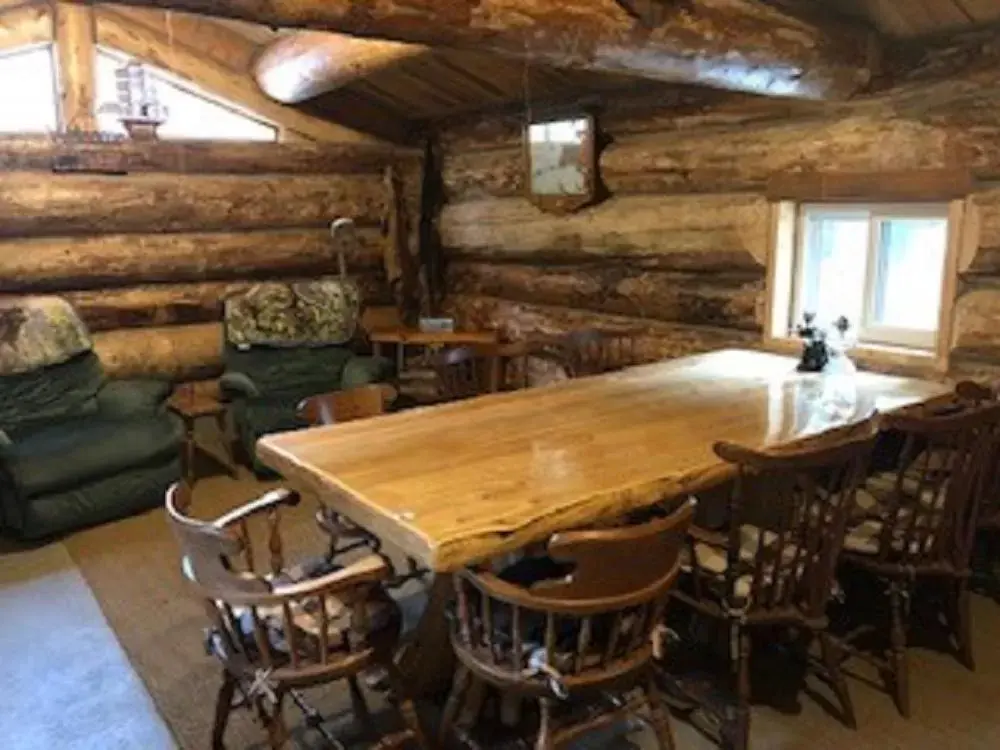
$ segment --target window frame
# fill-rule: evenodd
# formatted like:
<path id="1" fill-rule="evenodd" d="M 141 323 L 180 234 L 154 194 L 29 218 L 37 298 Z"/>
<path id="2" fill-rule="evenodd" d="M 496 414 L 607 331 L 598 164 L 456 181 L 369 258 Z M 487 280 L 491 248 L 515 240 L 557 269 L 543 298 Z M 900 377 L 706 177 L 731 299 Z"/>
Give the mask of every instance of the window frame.
<path id="1" fill-rule="evenodd" d="M 876 213 L 910 214 L 922 218 L 943 217 L 948 221 L 945 259 L 941 282 L 941 303 L 934 340 L 917 347 L 860 338 L 852 346 L 852 356 L 862 364 L 880 367 L 902 367 L 909 371 L 924 371 L 943 374 L 948 371 L 960 269 L 970 263 L 979 236 L 976 206 L 970 197 L 910 202 L 868 200 L 838 201 L 795 200 L 775 198 L 770 201 L 769 246 L 763 321 L 763 341 L 765 348 L 787 354 L 798 354 L 801 344 L 794 332 L 801 288 L 800 279 L 806 206 L 835 211 L 861 208 Z"/>
<path id="2" fill-rule="evenodd" d="M 929 352 L 935 349 L 940 330 L 940 314 L 937 328 L 928 331 L 877 324 L 874 319 L 874 308 L 879 277 L 877 269 L 881 247 L 881 228 L 885 222 L 895 219 L 938 219 L 946 222 L 945 254 L 941 271 L 942 282 L 947 271 L 948 239 L 952 230 L 948 203 L 823 203 L 811 202 L 798 205 L 798 228 L 795 245 L 794 273 L 791 308 L 789 312 L 789 328 L 802 313 L 801 296 L 806 282 L 806 259 L 810 230 L 810 219 L 816 216 L 854 218 L 868 222 L 868 241 L 866 251 L 861 315 L 859 319 L 851 321 L 859 345 L 894 347 Z M 941 306 L 945 303 L 942 287 Z"/>

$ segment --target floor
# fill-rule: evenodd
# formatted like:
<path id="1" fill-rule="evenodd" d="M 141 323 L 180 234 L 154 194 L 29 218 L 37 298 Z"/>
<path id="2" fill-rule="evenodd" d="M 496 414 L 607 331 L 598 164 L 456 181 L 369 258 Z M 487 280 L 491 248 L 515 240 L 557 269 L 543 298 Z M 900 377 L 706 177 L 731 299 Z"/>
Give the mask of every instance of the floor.
<path id="1" fill-rule="evenodd" d="M 26 551 L 0 549 L 0 744 L 1 750 L 171 750 L 178 747 L 99 607 L 96 599 L 63 543 Z M 810 679 L 809 688 L 778 701 L 762 700 L 754 707 L 753 750 L 940 750 L 994 750 L 1000 746 L 1000 650 L 994 646 L 1000 635 L 1000 605 L 979 596 L 975 601 L 978 670 L 974 675 L 959 665 L 950 654 L 923 648 L 911 649 L 914 719 L 902 720 L 872 674 L 859 667 L 851 686 L 861 728 L 856 733 L 844 728 L 826 706 L 824 685 Z M 108 566 L 129 566 L 129 578 L 137 577 L 131 567 L 139 558 L 126 556 L 124 545 L 129 527 L 145 529 L 135 541 L 149 552 L 152 541 L 143 524 L 160 526 L 162 510 L 98 530 Z M 644 730 L 628 737 L 593 737 L 578 746 L 589 748 L 653 748 L 656 744 Z M 678 749 L 707 750 L 713 746 L 679 718 L 674 723 Z M 246 479 L 238 483 L 220 476 L 206 481 L 206 492 L 226 487 L 248 497 L 260 487 Z M 162 592 L 128 591 L 129 599 L 150 598 L 146 611 L 162 606 Z M 145 626 L 155 632 L 158 621 L 170 619 L 165 613 L 145 615 Z M 766 669 L 754 683 L 767 687 L 769 679 Z M 297 748 L 319 748 L 310 738 L 297 744 Z M 204 750 L 191 744 L 184 750 Z M 205 688 L 214 695 L 214 684 Z"/>
<path id="2" fill-rule="evenodd" d="M 172 750 L 177 746 L 109 627 L 93 595 L 62 544 L 52 544 L 38 549 L 6 552 L 0 564 L 0 701 L 0 734 L 3 750 Z"/>

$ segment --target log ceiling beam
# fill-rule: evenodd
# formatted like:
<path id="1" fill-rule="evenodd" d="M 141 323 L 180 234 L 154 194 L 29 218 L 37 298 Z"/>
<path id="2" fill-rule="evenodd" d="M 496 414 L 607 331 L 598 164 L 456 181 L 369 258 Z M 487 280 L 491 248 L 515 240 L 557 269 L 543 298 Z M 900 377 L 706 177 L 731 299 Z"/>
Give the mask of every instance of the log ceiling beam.
<path id="1" fill-rule="evenodd" d="M 254 77 L 261 89 L 273 99 L 286 104 L 293 104 L 311 99 L 414 57 L 430 54 L 429 47 L 390 41 L 360 39 L 351 36 L 324 32 L 302 31 L 278 38 L 261 52 L 253 67 Z"/>
<path id="2" fill-rule="evenodd" d="M 0 52 L 19 47 L 51 41 L 53 37 L 53 33 L 51 11 L 47 4 L 40 5 L 27 5 L 7 10 L 0 6 Z"/>
<path id="3" fill-rule="evenodd" d="M 191 36 L 179 39 L 170 34 L 162 33 L 152 26 L 136 22 L 135 16 L 126 16 L 105 6 L 96 11 L 97 40 L 100 45 L 119 50 L 142 61 L 165 69 L 194 82 L 207 90 L 267 119 L 284 130 L 284 134 L 317 141 L 350 142 L 376 142 L 376 138 L 277 103 L 261 93 L 246 71 L 236 71 L 208 57 L 199 48 L 199 39 Z"/>
<path id="4" fill-rule="evenodd" d="M 96 30 L 93 6 L 59 2 L 54 4 L 55 13 L 54 30 L 56 46 L 61 129 L 65 131 L 79 131 L 92 132 L 97 129 L 95 116 L 96 82 L 95 68 L 96 60 Z"/>
<path id="5" fill-rule="evenodd" d="M 766 95 L 836 99 L 850 96 L 868 84 L 876 49 L 869 29 L 832 20 L 805 20 L 755 0 L 686 0 L 682 2 L 661 1 L 654 26 L 613 0 L 449 0 L 228 0 L 109 0 L 116 3 L 150 6 L 235 18 L 277 27 L 306 28 L 407 43 L 481 50 L 556 66 L 623 73 L 660 80 L 693 83 Z"/>

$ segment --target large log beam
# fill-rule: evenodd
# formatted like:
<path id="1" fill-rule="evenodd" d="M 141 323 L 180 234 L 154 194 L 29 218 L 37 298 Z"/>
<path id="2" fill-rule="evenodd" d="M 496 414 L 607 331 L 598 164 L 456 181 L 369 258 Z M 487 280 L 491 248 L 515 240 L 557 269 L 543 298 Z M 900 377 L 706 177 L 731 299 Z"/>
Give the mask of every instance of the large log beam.
<path id="1" fill-rule="evenodd" d="M 0 292 L 42 293 L 159 283 L 242 280 L 297 276 L 315 276 L 337 272 L 337 261 L 328 228 L 226 233 L 114 234 L 84 237 L 49 237 L 0 241 Z M 358 229 L 359 254 L 347 258 L 348 269 L 353 273 L 381 269 L 384 243 L 378 228 Z"/>
<path id="2" fill-rule="evenodd" d="M 688 82 L 768 95 L 833 98 L 849 96 L 867 84 L 871 74 L 872 40 L 868 31 L 840 23 L 807 21 L 756 1 L 689 0 L 684 3 L 664 3 L 654 23 L 649 24 L 613 0 L 484 0 L 474 3 L 463 0 L 233 0 L 222 4 L 213 0 L 113 0 L 125 4 L 151 6 L 238 18 L 272 26 L 308 28 L 411 43 L 489 51 L 558 66 L 627 73 L 660 80 Z"/>
<path id="3" fill-rule="evenodd" d="M 42 135 L 0 136 L 0 171 L 35 171 L 50 172 L 54 170 L 188 173 L 209 174 L 381 174 L 387 163 L 418 163 L 420 153 L 376 144 L 350 143 L 267 143 L 258 142 L 127 140 L 116 142 L 98 142 L 80 141 L 68 145 L 64 140 Z"/>
<path id="4" fill-rule="evenodd" d="M 58 59 L 57 71 L 60 102 L 60 125 L 62 130 L 91 132 L 97 130 L 95 115 L 96 85 L 96 32 L 93 6 L 58 2 L 54 4 L 55 12 L 55 49 Z"/>
<path id="5" fill-rule="evenodd" d="M 67 292 L 61 295 L 72 304 L 92 332 L 124 328 L 169 326 L 222 321 L 224 302 L 228 297 L 245 292 L 258 282 L 251 280 L 149 285 L 116 289 Z M 381 270 L 369 269 L 361 274 L 355 273 L 352 277 L 359 286 L 364 305 L 385 305 L 391 298 Z M 291 282 L 296 279 L 274 279 L 269 280 L 285 280 Z"/>
<path id="6" fill-rule="evenodd" d="M 292 104 L 311 99 L 404 61 L 430 52 L 427 47 L 397 42 L 361 39 L 340 34 L 305 31 L 278 38 L 261 52 L 253 67 L 254 77 L 261 89 L 273 99 L 286 104 Z"/>
<path id="7" fill-rule="evenodd" d="M 0 174 L 0 237 L 128 232 L 221 231 L 297 227 L 322 227 L 338 217 L 352 217 L 358 224 L 371 226 L 384 218 L 386 195 L 378 176 L 238 176 L 188 175 L 181 179 L 169 174 L 137 174 L 126 177 L 77 174 L 50 174 L 9 172 Z"/>
<path id="8" fill-rule="evenodd" d="M 190 325 L 118 330 L 99 332 L 93 336 L 94 348 L 108 376 L 117 379 L 151 377 L 185 381 L 211 378 L 222 372 L 223 327 L 220 322 Z"/>
<path id="9" fill-rule="evenodd" d="M 17 48 L 53 40 L 53 29 L 51 9 L 45 4 L 36 4 L 19 6 L 0 12 L 0 51 Z"/>
<path id="10" fill-rule="evenodd" d="M 763 272 L 695 274 L 646 270 L 613 261 L 557 266 L 540 266 L 457 261 L 449 264 L 447 280 L 450 293 L 467 296 L 486 296 L 524 303 L 546 305 L 676 323 L 725 327 L 751 331 L 761 331 L 756 313 L 764 297 Z"/>

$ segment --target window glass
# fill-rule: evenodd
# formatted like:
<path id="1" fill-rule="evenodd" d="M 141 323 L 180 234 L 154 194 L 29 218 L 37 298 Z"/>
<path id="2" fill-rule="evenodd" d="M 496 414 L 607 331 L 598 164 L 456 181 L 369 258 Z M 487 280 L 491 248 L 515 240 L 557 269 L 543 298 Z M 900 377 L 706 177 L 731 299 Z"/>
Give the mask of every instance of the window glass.
<path id="1" fill-rule="evenodd" d="M 164 72 L 145 66 L 152 73 L 159 101 L 167 108 L 167 120 L 158 130 L 158 136 L 165 139 L 190 139 L 264 141 L 277 141 L 277 128 L 241 112 L 238 107 L 214 99 L 194 86 Z M 116 102 L 116 70 L 127 62 L 127 57 L 100 49 L 97 61 L 97 101 L 102 104 Z M 124 134 L 124 130 L 116 113 L 99 110 L 97 114 L 99 129 L 104 132 Z"/>
<path id="2" fill-rule="evenodd" d="M 869 223 L 866 215 L 813 212 L 807 215 L 805 230 L 806 244 L 804 249 L 798 317 L 805 311 L 816 313 L 818 325 L 827 326 L 841 316 L 845 316 L 856 325 L 863 308 Z"/>
<path id="3" fill-rule="evenodd" d="M 926 331 L 937 329 L 941 302 L 941 278 L 943 273 L 947 244 L 947 221 L 943 219 L 885 218 L 878 222 L 878 241 L 871 321 L 878 325 Z"/>
<path id="4" fill-rule="evenodd" d="M 54 132 L 58 126 L 58 110 L 51 44 L 37 47 L 0 54 L 0 93 L 3 103 L 0 107 L 0 132 L 10 133 L 27 132 Z"/>

